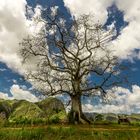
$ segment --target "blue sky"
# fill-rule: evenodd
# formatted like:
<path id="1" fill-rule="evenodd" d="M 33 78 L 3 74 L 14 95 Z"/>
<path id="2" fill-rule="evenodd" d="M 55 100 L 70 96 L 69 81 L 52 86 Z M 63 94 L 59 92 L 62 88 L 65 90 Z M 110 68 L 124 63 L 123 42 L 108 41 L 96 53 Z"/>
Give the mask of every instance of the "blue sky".
<path id="1" fill-rule="evenodd" d="M 133 4 L 130 0 L 124 0 L 122 3 L 121 0 L 86 0 L 79 0 L 75 1 L 71 0 L 25 0 L 16 0 L 11 3 L 10 0 L 5 0 L 5 2 L 0 2 L 0 98 L 12 98 L 21 99 L 31 95 L 31 102 L 38 99 L 30 94 L 34 92 L 32 86 L 29 82 L 25 81 L 22 75 L 23 71 L 22 72 L 23 68 L 20 63 L 20 59 L 17 55 L 17 51 L 19 46 L 18 43 L 23 37 L 24 32 L 27 30 L 25 26 L 27 21 L 26 18 L 25 8 L 26 4 L 31 7 L 33 11 L 37 4 L 38 4 L 44 7 L 58 6 L 61 11 L 66 15 L 67 20 L 72 16 L 76 17 L 81 14 L 92 12 L 94 13 L 96 18 L 106 27 L 112 24 L 116 27 L 117 34 L 114 40 L 113 44 L 117 46 L 116 52 L 118 56 L 122 61 L 122 63 L 127 64 L 129 68 L 126 73 L 128 75 L 129 83 L 126 87 L 119 87 L 117 93 L 118 101 L 120 98 L 119 93 L 123 93 L 123 96 L 120 101 L 125 101 L 118 107 L 114 103 L 111 105 L 106 105 L 106 109 L 110 108 L 114 108 L 114 110 L 119 111 L 140 113 L 138 109 L 140 106 L 140 60 L 140 56 L 139 52 L 140 48 L 140 39 L 139 34 L 140 16 L 139 12 L 140 12 L 139 0 L 134 0 Z M 85 104 L 82 108 L 89 108 L 89 112 L 94 108 L 94 111 L 102 111 L 102 105 L 94 104 L 95 108 L 92 105 L 93 102 L 96 103 L 95 101 L 86 99 Z M 132 102 L 137 104 L 128 104 L 131 102 L 130 98 L 134 100 Z M 22 94 L 18 93 L 21 92 Z"/>

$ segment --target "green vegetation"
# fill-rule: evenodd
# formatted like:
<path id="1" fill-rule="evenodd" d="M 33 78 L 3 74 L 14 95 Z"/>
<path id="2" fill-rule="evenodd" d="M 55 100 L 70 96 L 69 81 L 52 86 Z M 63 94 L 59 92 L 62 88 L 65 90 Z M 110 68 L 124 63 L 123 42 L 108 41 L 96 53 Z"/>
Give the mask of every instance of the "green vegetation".
<path id="1" fill-rule="evenodd" d="M 9 118 L 8 117 L 9 122 L 19 122 L 19 120 L 21 124 L 23 120 L 24 123 L 24 121 L 27 122 L 30 120 L 35 120 L 39 118 L 43 118 L 45 115 L 44 113 L 36 104 L 28 102 L 29 101 L 20 101 L 19 105 L 17 106 L 11 114 Z"/>
<path id="2" fill-rule="evenodd" d="M 59 100 L 55 98 L 47 98 L 49 99 L 41 100 L 43 101 L 37 103 L 38 106 L 42 109 L 46 116 L 48 124 L 49 123 L 56 123 L 54 124 L 62 122 L 68 119 L 67 118 L 67 117 L 65 109 L 63 103 Z"/>
<path id="3" fill-rule="evenodd" d="M 63 103 L 59 100 L 55 98 L 48 98 L 46 99 L 41 101 L 37 103 L 33 103 L 23 100 L 17 101 L 19 100 L 0 100 L 0 126 L 18 126 L 31 125 L 29 126 L 38 125 L 44 125 L 48 124 L 65 122 L 67 119 L 66 112 Z"/>
<path id="4" fill-rule="evenodd" d="M 85 125 L 79 126 L 81 125 L 75 126 L 66 126 L 51 125 L 51 126 L 37 127 L 33 127 L 13 128 L 1 128 L 0 131 L 0 139 L 5 140 L 49 140 L 93 140 L 129 140 L 133 139 L 134 140 L 139 140 L 140 138 L 140 127 L 136 126 L 120 125 L 110 125 L 106 126 L 102 125 L 88 125 L 90 126 Z"/>
<path id="5" fill-rule="evenodd" d="M 44 130 L 40 128 L 38 129 L 29 129 L 25 128 L 27 129 L 21 128 L 13 128 L 15 129 L 11 128 L 13 129 L 9 128 L 4 128 L 2 129 L 1 127 L 0 132 L 0 139 L 3 140 L 42 140 L 42 139 L 44 135 L 43 132 L 44 134 Z"/>
<path id="6" fill-rule="evenodd" d="M 15 100 L 11 101 L 7 100 L 0 100 L 0 140 L 56 140 L 93 140 L 132 140 L 130 139 L 136 140 L 140 140 L 140 114 L 132 114 L 128 116 L 131 120 L 131 124 L 125 123 L 117 124 L 118 119 L 117 115 L 112 113 L 104 114 L 92 113 L 94 114 L 87 113 L 86 115 L 92 120 L 93 124 L 89 125 L 79 125 L 75 126 L 67 124 L 67 117 L 66 112 L 64 106 L 60 100 L 53 98 L 49 98 L 37 103 L 32 103 L 23 100 L 19 101 Z M 122 117 L 127 115 L 120 114 Z"/>
<path id="7" fill-rule="evenodd" d="M 37 125 L 56 124 L 64 124 L 68 123 L 67 115 L 63 104 L 61 101 L 55 98 L 48 98 L 46 99 L 36 103 L 32 103 L 24 100 L 19 101 L 17 100 L 0 100 L 0 126 L 22 126 L 26 125 L 31 126 Z M 102 124 L 106 125 L 119 123 L 118 122 L 118 115 L 111 113 L 104 114 L 94 113 L 86 113 L 85 115 L 95 124 Z M 139 126 L 140 124 L 140 114 L 132 114 L 127 116 L 130 119 L 131 125 L 135 125 Z M 126 117 L 126 115 L 124 114 L 120 114 L 120 116 L 125 117 Z"/>

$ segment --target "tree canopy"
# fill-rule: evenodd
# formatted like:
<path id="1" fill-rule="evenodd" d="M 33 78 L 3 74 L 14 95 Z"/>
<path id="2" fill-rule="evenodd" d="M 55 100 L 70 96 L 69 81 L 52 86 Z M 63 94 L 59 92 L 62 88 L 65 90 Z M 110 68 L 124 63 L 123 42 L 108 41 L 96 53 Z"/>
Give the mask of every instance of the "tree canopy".
<path id="1" fill-rule="evenodd" d="M 31 34 L 27 37 L 22 40 L 21 45 L 21 52 L 24 63 L 28 62 L 34 62 L 36 66 L 35 69 L 27 73 L 27 78 L 31 80 L 33 83 L 37 83 L 36 85 L 39 90 L 43 91 L 46 95 L 50 96 L 64 93 L 69 95 L 72 102 L 70 114 L 70 121 L 74 123 L 84 123 L 90 121 L 82 114 L 81 100 L 81 96 L 87 96 L 94 95 L 98 93 L 103 97 L 106 95 L 108 89 L 114 86 L 119 85 L 122 81 L 119 75 L 120 71 L 120 66 L 118 58 L 114 54 L 111 48 L 111 41 L 113 37 L 113 29 L 109 28 L 105 29 L 104 26 L 99 23 L 94 23 L 92 15 L 82 15 L 78 18 L 75 19 L 74 17 L 68 21 L 62 15 L 57 12 L 57 8 L 51 8 L 51 11 L 42 11 L 41 15 L 36 18 L 37 24 L 41 24 L 40 30 L 35 34 Z"/>

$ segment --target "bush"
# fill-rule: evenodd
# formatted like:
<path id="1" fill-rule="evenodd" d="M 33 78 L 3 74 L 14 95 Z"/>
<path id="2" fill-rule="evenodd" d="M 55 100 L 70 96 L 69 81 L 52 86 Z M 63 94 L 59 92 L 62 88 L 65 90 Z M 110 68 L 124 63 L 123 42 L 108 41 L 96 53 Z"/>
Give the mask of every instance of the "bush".
<path id="1" fill-rule="evenodd" d="M 96 114 L 95 121 L 101 121 L 105 118 L 104 117 L 102 114 L 98 114 L 97 116 Z"/>
<path id="2" fill-rule="evenodd" d="M 60 122 L 60 120 L 59 116 L 55 115 L 53 115 L 49 120 L 50 123 L 56 124 Z"/>

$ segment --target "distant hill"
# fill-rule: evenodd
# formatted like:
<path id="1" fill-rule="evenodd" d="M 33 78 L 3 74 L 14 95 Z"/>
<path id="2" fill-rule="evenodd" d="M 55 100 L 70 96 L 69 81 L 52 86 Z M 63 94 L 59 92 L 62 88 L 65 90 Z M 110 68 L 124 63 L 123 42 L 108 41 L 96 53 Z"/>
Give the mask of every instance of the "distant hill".
<path id="1" fill-rule="evenodd" d="M 44 112 L 48 119 L 54 121 L 58 120 L 62 121 L 62 122 L 67 120 L 66 110 L 65 109 L 64 105 L 59 99 L 55 98 L 48 98 L 46 99 L 41 101 L 37 103 L 36 103 Z"/>
<path id="2" fill-rule="evenodd" d="M 131 122 L 136 122 L 140 123 L 140 114 L 133 114 L 129 115 L 125 114 L 121 114 L 107 113 L 97 113 L 95 112 L 91 113 L 85 112 L 84 114 L 91 120 L 95 122 L 99 121 L 102 122 L 100 121 L 105 121 L 114 123 L 115 121 L 115 123 L 118 122 L 118 115 L 122 117 L 123 118 L 124 117 L 125 119 L 125 117 L 129 118 Z"/>
<path id="3" fill-rule="evenodd" d="M 45 113 L 35 104 L 24 100 L 19 101 L 16 105 L 16 106 L 13 111 L 10 115 L 8 119 L 11 123 L 12 122 L 17 121 L 23 119 L 21 120 L 27 119 L 29 120 L 41 118 L 45 117 Z"/>
<path id="4" fill-rule="evenodd" d="M 46 98 L 46 99 L 36 103 L 29 102 L 24 100 L 6 100 L 0 99 L 0 124 L 3 124 L 4 122 L 17 123 L 21 123 L 19 124 L 25 123 L 29 124 L 34 123 L 39 123 L 37 122 L 44 123 L 59 123 L 67 122 L 67 116 L 65 108 L 63 104 L 59 99 L 55 98 Z M 122 116 L 120 117 L 125 117 L 127 116 L 130 120 L 132 122 L 136 122 L 140 123 L 140 114 L 134 114 L 128 115 L 124 114 L 104 113 L 100 113 L 92 112 L 94 113 L 85 112 L 85 114 L 91 121 L 96 122 L 100 122 L 117 123 L 118 121 L 118 115 Z"/>
<path id="5" fill-rule="evenodd" d="M 59 99 L 55 98 L 48 98 L 46 99 L 41 101 L 37 103 L 36 103 L 45 113 L 49 115 L 50 114 L 55 114 L 60 112 L 63 111 L 66 113 L 65 110 L 65 108 L 63 104 Z"/>
<path id="6" fill-rule="evenodd" d="M 55 98 L 48 98 L 46 99 L 41 101 L 37 103 L 34 103 L 23 100 L 2 100 L 1 98 L 0 103 L 0 123 L 6 120 L 11 123 L 30 123 L 40 121 L 48 121 L 48 120 L 53 122 L 56 123 L 65 119 L 66 119 L 66 112 L 63 103 L 59 100 Z"/>

